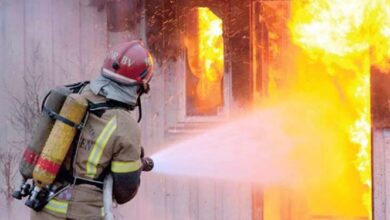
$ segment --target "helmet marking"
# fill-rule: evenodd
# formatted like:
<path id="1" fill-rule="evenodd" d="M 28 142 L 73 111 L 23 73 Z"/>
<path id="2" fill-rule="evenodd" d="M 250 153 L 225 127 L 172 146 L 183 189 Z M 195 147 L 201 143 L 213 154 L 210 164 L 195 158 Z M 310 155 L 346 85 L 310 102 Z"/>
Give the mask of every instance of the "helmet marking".
<path id="1" fill-rule="evenodd" d="M 123 56 L 121 62 L 123 64 L 129 66 L 127 67 L 131 67 L 135 62 L 134 60 L 126 56 Z"/>

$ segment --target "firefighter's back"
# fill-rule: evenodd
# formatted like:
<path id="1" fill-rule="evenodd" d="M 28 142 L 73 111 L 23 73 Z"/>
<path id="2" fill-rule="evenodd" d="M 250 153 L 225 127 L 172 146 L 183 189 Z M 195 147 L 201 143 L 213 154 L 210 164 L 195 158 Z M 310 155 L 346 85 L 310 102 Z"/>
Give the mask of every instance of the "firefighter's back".
<path id="1" fill-rule="evenodd" d="M 58 178 L 57 182 L 63 182 L 69 186 L 49 202 L 41 212 L 33 212 L 31 216 L 32 220 L 59 219 L 100 219 L 104 216 L 103 207 L 103 195 L 102 190 L 104 178 L 109 172 L 127 172 L 134 167 L 139 167 L 140 147 L 140 130 L 137 123 L 128 110 L 120 106 L 117 107 L 113 106 L 108 107 L 103 104 L 108 101 L 104 96 L 95 95 L 87 85 L 80 94 L 89 101 L 93 105 L 95 109 L 89 112 L 88 118 L 79 136 L 78 141 L 69 153 Z"/>

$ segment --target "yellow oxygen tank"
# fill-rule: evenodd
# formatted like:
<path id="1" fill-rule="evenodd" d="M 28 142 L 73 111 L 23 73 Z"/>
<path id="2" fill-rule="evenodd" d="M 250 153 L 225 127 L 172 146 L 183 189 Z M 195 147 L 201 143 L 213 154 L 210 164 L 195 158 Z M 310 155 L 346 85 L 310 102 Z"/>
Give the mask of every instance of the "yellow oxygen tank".
<path id="1" fill-rule="evenodd" d="M 24 151 L 23 155 L 19 164 L 19 171 L 23 178 L 23 180 L 19 188 L 18 188 L 12 193 L 13 198 L 20 200 L 22 197 L 27 196 L 30 190 L 30 184 L 27 183 L 28 179 L 32 178 L 34 168 L 43 149 L 45 143 L 56 120 L 47 112 L 52 112 L 55 114 L 59 114 L 60 111 L 66 98 L 70 93 L 70 91 L 64 87 L 59 87 L 50 91 L 43 102 L 43 112 L 41 112 L 38 122 L 34 127 L 33 134 Z"/>
<path id="2" fill-rule="evenodd" d="M 55 120 L 51 117 L 47 113 L 43 111 L 40 116 L 38 123 L 35 127 L 33 135 L 24 152 L 20 165 L 19 170 L 24 179 L 32 178 L 33 171 L 36 163 L 43 149 L 45 143 L 55 122 Z M 51 90 L 44 103 L 44 107 L 58 114 L 60 111 L 65 100 L 69 93 L 66 89 L 62 88 L 58 88 Z"/>
<path id="3" fill-rule="evenodd" d="M 60 120 L 57 120 L 54 125 L 47 140 L 33 172 L 33 178 L 37 185 L 40 187 L 49 185 L 53 183 L 62 164 L 77 133 L 77 128 L 76 128 L 65 123 Z M 78 125 L 81 123 L 86 113 L 88 104 L 86 99 L 78 94 L 70 94 L 66 99 L 62 108 L 61 107 L 60 115 L 70 121 Z"/>

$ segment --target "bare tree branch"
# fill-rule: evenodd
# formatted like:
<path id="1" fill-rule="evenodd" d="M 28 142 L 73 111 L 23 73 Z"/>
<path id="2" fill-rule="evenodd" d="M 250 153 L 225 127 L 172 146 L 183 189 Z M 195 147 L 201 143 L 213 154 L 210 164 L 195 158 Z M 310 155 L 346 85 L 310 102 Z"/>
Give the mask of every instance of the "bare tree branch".
<path id="1" fill-rule="evenodd" d="M 23 148 L 24 148 L 31 137 L 34 127 L 37 123 L 40 113 L 40 104 L 44 94 L 44 92 L 48 90 L 48 86 L 51 86 L 49 82 L 48 76 L 26 65 L 25 72 L 21 73 L 14 73 L 22 76 L 21 88 L 17 90 L 8 86 L 9 84 L 4 78 L 0 79 L 0 84 L 3 85 L 1 89 L 6 93 L 10 103 L 11 103 L 11 108 L 7 118 L 10 126 L 19 136 L 10 138 L 7 142 L 8 147 L 4 148 L 0 148 L 0 194 L 5 196 L 0 196 L 0 198 L 4 198 L 8 209 L 13 201 L 12 194 L 14 190 L 15 180 L 18 175 L 18 166 Z M 40 44 L 37 44 L 34 49 L 33 53 L 31 57 L 31 62 L 34 64 L 42 61 Z"/>
<path id="2" fill-rule="evenodd" d="M 40 96 L 46 88 L 44 85 L 46 84 L 42 75 L 43 74 L 23 74 L 23 84 L 24 94 L 21 96 L 17 96 L 12 93 L 8 95 L 11 97 L 12 109 L 11 114 L 7 117 L 11 125 L 17 131 L 23 134 L 23 135 L 17 139 L 25 143 L 31 138 L 32 132 L 40 114 Z"/>
<path id="3" fill-rule="evenodd" d="M 18 164 L 20 157 L 19 151 L 18 151 L 14 149 L 7 149 L 9 150 L 4 150 L 0 151 L 0 175 L 2 182 L 2 186 L 0 189 L 0 193 L 4 195 L 5 198 L 7 203 L 11 203 L 13 199 L 12 197 L 12 193 L 14 190 L 14 184 L 13 179 L 16 175 L 18 170 Z"/>

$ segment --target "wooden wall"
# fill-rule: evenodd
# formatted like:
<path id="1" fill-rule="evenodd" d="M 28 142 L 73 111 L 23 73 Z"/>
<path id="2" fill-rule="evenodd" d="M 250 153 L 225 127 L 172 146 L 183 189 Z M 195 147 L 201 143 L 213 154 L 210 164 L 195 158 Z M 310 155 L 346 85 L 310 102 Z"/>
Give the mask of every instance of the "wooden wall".
<path id="1" fill-rule="evenodd" d="M 390 202 L 386 199 L 390 197 L 390 154 L 390 131 L 389 127 L 384 129 L 373 129 L 373 154 L 374 158 L 373 165 L 373 176 L 374 174 L 373 182 L 373 199 L 374 209 L 373 214 L 374 220 L 386 220 L 390 219 Z"/>
<path id="2" fill-rule="evenodd" d="M 98 13 L 96 8 L 88 6 L 88 0 L 37 0 L 33 1 L 21 0 L 0 0 L 0 17 L 1 21 L 0 32 L 0 47 L 1 51 L 0 56 L 3 77 L 9 86 L 16 85 L 21 85 L 23 75 L 43 75 L 50 85 L 67 83 L 79 80 L 85 80 L 97 75 L 107 47 L 107 38 L 106 19 L 104 11 Z M 20 87 L 18 91 L 23 91 Z"/>

